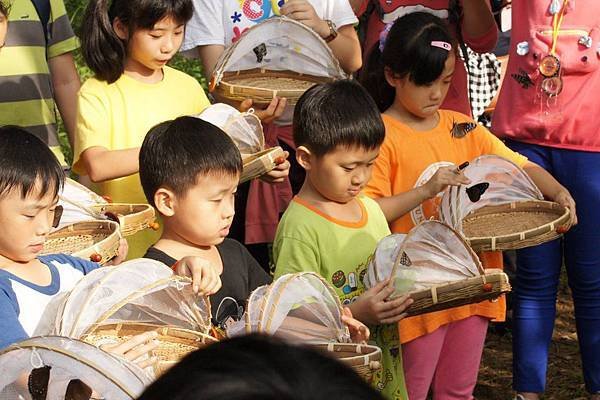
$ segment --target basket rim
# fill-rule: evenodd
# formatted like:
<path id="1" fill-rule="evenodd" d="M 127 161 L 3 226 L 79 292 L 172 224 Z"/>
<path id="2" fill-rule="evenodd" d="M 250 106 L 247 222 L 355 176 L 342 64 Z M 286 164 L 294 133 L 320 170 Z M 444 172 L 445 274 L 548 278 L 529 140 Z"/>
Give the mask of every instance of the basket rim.
<path id="1" fill-rule="evenodd" d="M 123 322 L 100 325 L 93 331 L 82 336 L 83 338 L 108 330 L 116 330 L 122 328 L 138 327 L 143 328 L 148 328 L 147 330 L 157 331 L 160 336 L 173 337 L 184 339 L 191 339 L 185 335 L 197 336 L 210 341 L 213 343 L 218 343 L 217 339 L 205 333 L 171 325 L 162 325 L 140 322 L 132 322 L 127 321 Z"/>
<path id="2" fill-rule="evenodd" d="M 371 344 L 351 343 L 327 342 L 311 342 L 308 346 L 319 348 L 317 349 L 325 350 L 329 353 L 335 353 L 344 351 L 357 353 L 356 355 L 340 358 L 342 360 L 346 363 L 352 366 L 369 366 L 372 361 L 380 361 L 382 356 L 382 351 L 380 347 Z"/>
<path id="3" fill-rule="evenodd" d="M 494 236 L 478 236 L 466 237 L 467 242 L 472 246 L 475 241 L 479 245 L 490 243 L 494 248 L 497 243 L 506 243 L 530 239 L 554 231 L 559 227 L 565 224 L 570 219 L 570 210 L 554 202 L 542 200 L 528 200 L 526 201 L 514 202 L 503 204 L 483 207 L 468 214 L 463 220 L 481 215 L 487 215 L 501 211 L 517 211 L 520 209 L 534 208 L 537 212 L 545 212 L 551 214 L 557 215 L 557 218 L 552 221 L 538 227 L 510 234 Z M 562 210 L 563 214 L 559 214 L 547 211 Z"/>
<path id="4" fill-rule="evenodd" d="M 481 275 L 456 281 L 443 283 L 431 286 L 431 287 L 414 291 L 407 293 L 411 298 L 415 299 L 428 298 L 434 289 L 438 293 L 445 293 L 453 291 L 456 289 L 471 285 L 475 285 L 489 283 L 509 283 L 508 275 L 500 269 L 487 269 L 485 273 Z"/>

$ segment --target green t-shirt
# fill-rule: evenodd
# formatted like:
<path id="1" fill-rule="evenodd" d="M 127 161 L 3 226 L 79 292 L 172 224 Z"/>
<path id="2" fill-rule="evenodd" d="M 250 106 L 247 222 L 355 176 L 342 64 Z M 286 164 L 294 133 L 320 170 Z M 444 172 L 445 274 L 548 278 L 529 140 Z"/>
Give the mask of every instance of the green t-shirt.
<path id="1" fill-rule="evenodd" d="M 47 60 L 78 49 L 79 43 L 73 31 L 62 0 L 49 0 L 51 10 L 48 28 L 50 33 L 48 44 L 45 37 L 42 24 L 31 0 L 8 0 L 10 6 L 6 46 L 0 50 L 0 87 L 4 88 L 0 92 L 0 125 L 18 125 L 33 133 L 49 145 L 63 165 L 65 160 L 60 152 L 57 134 L 55 106 L 52 84 Z"/>
<path id="2" fill-rule="evenodd" d="M 290 204 L 279 224 L 273 246 L 275 266 L 275 278 L 288 273 L 313 271 L 326 279 L 335 289 L 343 304 L 348 305 L 366 291 L 363 280 L 369 261 L 379 241 L 390 233 L 386 219 L 378 204 L 367 196 L 357 198 L 362 210 L 362 217 L 360 221 L 352 223 L 333 219 L 297 197 Z M 388 399 L 407 399 L 397 328 L 397 324 L 377 326 L 372 329 L 372 339 L 382 350 L 382 370 L 376 374 L 373 384 Z"/>

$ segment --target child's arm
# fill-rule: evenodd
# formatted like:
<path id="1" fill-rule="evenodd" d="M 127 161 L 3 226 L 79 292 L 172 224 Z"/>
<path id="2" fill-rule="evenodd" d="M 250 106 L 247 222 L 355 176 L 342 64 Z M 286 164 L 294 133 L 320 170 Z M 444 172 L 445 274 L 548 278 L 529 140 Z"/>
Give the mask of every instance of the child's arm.
<path id="1" fill-rule="evenodd" d="M 125 177 L 139 172 L 139 147 L 121 150 L 108 150 L 107 148 L 99 146 L 95 146 L 86 149 L 81 154 L 79 160 L 82 164 L 90 178 L 94 183 Z"/>
<path id="2" fill-rule="evenodd" d="M 81 84 L 73 59 L 72 53 L 69 52 L 55 57 L 49 58 L 48 64 L 54 92 L 55 101 L 65 126 L 71 147 L 74 145 L 76 125 L 77 105 L 77 95 L 80 88 Z"/>
<path id="3" fill-rule="evenodd" d="M 407 316 L 406 311 L 413 301 L 408 295 L 401 296 L 393 299 L 388 299 L 396 290 L 392 287 L 388 287 L 389 280 L 378 283 L 378 284 L 365 292 L 353 303 L 349 307 L 355 318 L 364 323 L 370 325 L 389 324 L 397 322 Z"/>
<path id="4" fill-rule="evenodd" d="M 498 29 L 491 10 L 491 6 L 489 0 L 462 0 L 463 15 L 462 16 L 462 30 L 465 41 L 475 52 L 484 52 L 493 50 L 498 38 Z"/>
<path id="5" fill-rule="evenodd" d="M 207 295 L 211 295 L 215 293 L 221 288 L 222 284 L 220 277 L 220 273 L 214 265 L 208 261 L 200 257 L 194 256 L 189 256 L 183 258 L 177 262 L 173 268 L 176 275 L 191 277 L 192 279 L 192 287 L 194 292 L 202 296 Z"/>
<path id="6" fill-rule="evenodd" d="M 563 186 L 547 171 L 540 166 L 532 162 L 528 161 L 523 167 L 524 170 L 540 190 L 545 197 L 569 209 L 571 213 L 569 223 L 567 228 L 577 224 L 576 205 L 574 200 L 568 190 Z"/>
<path id="7" fill-rule="evenodd" d="M 380 206 L 388 222 L 393 222 L 407 213 L 425 201 L 434 197 L 440 192 L 450 185 L 465 185 L 470 183 L 469 179 L 464 176 L 464 174 L 455 167 L 443 167 L 438 169 L 432 178 L 424 185 L 403 193 L 387 197 L 374 198 Z"/>
<path id="8" fill-rule="evenodd" d="M 338 35 L 335 39 L 328 43 L 334 55 L 338 60 L 343 69 L 348 73 L 352 73 L 358 70 L 362 64 L 362 58 L 360 44 L 355 30 L 352 25 L 346 25 L 338 28 Z M 281 14 L 298 21 L 304 24 L 312 29 L 323 38 L 330 36 L 330 29 L 328 23 L 318 16 L 313 6 L 306 0 L 288 0 L 281 8 Z"/>

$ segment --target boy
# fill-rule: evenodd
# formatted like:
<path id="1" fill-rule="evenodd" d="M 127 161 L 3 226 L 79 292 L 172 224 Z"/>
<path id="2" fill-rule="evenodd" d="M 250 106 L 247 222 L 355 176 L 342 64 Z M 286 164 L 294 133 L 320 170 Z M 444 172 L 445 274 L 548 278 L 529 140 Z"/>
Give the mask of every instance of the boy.
<path id="1" fill-rule="evenodd" d="M 64 173 L 52 151 L 36 136 L 18 127 L 0 127 L 0 349 L 34 335 L 51 334 L 45 320 L 54 320 L 60 296 L 71 289 L 83 276 L 99 267 L 97 263 L 62 254 L 40 256 L 44 243 L 52 228 L 58 225 L 61 211 L 57 206 L 59 193 L 64 181 Z M 195 284 L 203 294 L 218 290 L 218 274 L 187 259 L 181 269 L 195 276 Z M 156 337 L 155 333 L 149 332 L 138 336 L 112 349 L 104 349 L 134 359 L 155 347 L 152 339 Z M 122 240 L 119 255 L 112 263 L 117 264 L 124 259 L 127 251 L 126 241 Z M 144 361 L 143 368 L 149 364 Z"/>
<path id="2" fill-rule="evenodd" d="M 312 87 L 302 96 L 297 105 L 294 117 L 294 140 L 297 147 L 297 160 L 306 171 L 306 179 L 299 193 L 293 200 L 280 222 L 274 243 L 275 277 L 292 272 L 315 271 L 331 283 L 344 305 L 348 305 L 355 318 L 369 325 L 377 325 L 374 335 L 378 345 L 384 349 L 383 360 L 384 370 L 376 377 L 376 387 L 390 398 L 406 398 L 395 322 L 406 316 L 404 312 L 411 302 L 407 297 L 386 301 L 393 292 L 384 282 L 365 292 L 363 277 L 370 257 L 381 239 L 390 233 L 385 217 L 377 204 L 371 199 L 361 196 L 360 192 L 370 179 L 372 167 L 384 138 L 384 127 L 374 102 L 363 88 L 355 82 L 344 80 Z"/>

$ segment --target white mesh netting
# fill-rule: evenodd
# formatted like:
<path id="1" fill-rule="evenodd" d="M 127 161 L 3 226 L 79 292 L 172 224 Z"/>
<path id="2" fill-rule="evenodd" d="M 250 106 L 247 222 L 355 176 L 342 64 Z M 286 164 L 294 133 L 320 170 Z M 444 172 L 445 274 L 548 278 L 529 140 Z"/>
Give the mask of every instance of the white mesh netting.
<path id="1" fill-rule="evenodd" d="M 313 273 L 285 274 L 270 285 L 260 287 L 253 292 L 249 298 L 245 318 L 231 326 L 228 330 L 228 336 L 235 336 L 240 334 L 257 332 L 271 335 L 295 342 L 350 342 L 350 335 L 348 330 L 341 320 L 342 314 L 342 307 L 338 297 L 331 287 L 321 277 Z"/>
<path id="2" fill-rule="evenodd" d="M 152 378 L 136 365 L 114 356 L 96 347 L 80 341 L 56 336 L 31 338 L 12 345 L 5 349 L 0 356 L 0 399 L 30 399 L 30 396 L 25 383 L 32 370 L 46 366 L 51 367 L 50 371 L 46 399 L 64 399 L 67 387 L 71 380 L 79 379 L 96 392 L 102 398 L 118 400 L 135 399 L 141 394 L 146 386 L 151 383 Z"/>
<path id="3" fill-rule="evenodd" d="M 380 241 L 368 267 L 364 280 L 365 286 L 369 288 L 391 277 L 391 282 L 396 290 L 395 295 L 399 295 L 425 289 L 435 285 L 466 279 L 482 274 L 483 270 L 479 260 L 457 232 L 441 222 L 431 220 L 422 223 L 411 230 L 407 235 L 399 234 L 393 234 Z"/>
<path id="4" fill-rule="evenodd" d="M 510 161 L 499 156 L 491 155 L 484 155 L 475 159 L 463 170 L 466 177 L 470 179 L 472 183 L 468 186 L 452 186 L 447 189 L 442 198 L 439 212 L 440 220 L 462 233 L 462 220 L 472 212 L 483 207 L 523 201 L 538 200 L 543 200 L 543 196 L 531 179 L 522 169 Z M 472 201 L 467 193 L 467 189 L 481 183 L 490 183 L 488 187 L 478 201 Z"/>
<path id="5" fill-rule="evenodd" d="M 59 203 L 63 208 L 63 212 L 58 229 L 76 222 L 86 221 L 93 219 L 106 219 L 106 217 L 100 212 L 91 208 L 91 206 L 99 204 L 107 204 L 106 200 L 91 190 L 80 184 L 68 178 L 65 181 L 63 190 L 59 194 Z"/>

